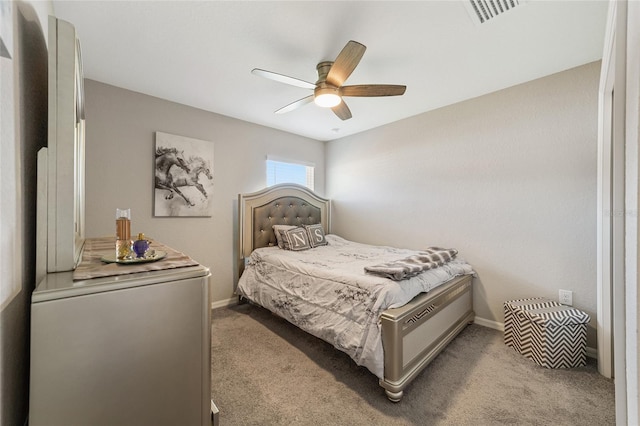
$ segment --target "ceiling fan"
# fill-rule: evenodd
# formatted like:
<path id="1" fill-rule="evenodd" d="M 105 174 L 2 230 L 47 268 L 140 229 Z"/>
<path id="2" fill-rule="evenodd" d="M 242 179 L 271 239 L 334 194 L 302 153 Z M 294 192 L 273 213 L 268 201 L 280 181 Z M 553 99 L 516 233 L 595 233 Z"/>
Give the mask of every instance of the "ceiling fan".
<path id="1" fill-rule="evenodd" d="M 313 102 L 322 107 L 329 107 L 341 120 L 349 120 L 352 116 L 351 112 L 342 98 L 345 96 L 358 97 L 402 96 L 407 88 L 403 85 L 379 85 L 373 84 L 342 86 L 354 70 L 360 61 L 366 49 L 362 44 L 352 40 L 347 43 L 334 61 L 324 61 L 317 64 L 318 79 L 315 84 L 302 80 L 277 73 L 256 68 L 252 70 L 253 74 L 298 87 L 315 90 L 313 94 L 291 103 L 275 111 L 279 114 L 291 111 L 309 103 Z"/>

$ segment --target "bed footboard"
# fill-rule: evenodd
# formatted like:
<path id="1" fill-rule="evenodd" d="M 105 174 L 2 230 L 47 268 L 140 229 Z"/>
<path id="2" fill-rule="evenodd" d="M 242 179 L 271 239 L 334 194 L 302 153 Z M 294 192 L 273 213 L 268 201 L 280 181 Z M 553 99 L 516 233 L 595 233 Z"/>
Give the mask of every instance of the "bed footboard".
<path id="1" fill-rule="evenodd" d="M 384 311 L 381 317 L 382 337 L 384 352 L 384 378 L 380 380 L 380 385 L 384 388 L 388 398 L 394 402 L 400 401 L 405 387 L 439 354 L 442 349 L 473 320 L 475 316 L 472 305 L 472 276 L 466 275 L 455 279 L 427 293 L 420 295 L 404 306 Z"/>

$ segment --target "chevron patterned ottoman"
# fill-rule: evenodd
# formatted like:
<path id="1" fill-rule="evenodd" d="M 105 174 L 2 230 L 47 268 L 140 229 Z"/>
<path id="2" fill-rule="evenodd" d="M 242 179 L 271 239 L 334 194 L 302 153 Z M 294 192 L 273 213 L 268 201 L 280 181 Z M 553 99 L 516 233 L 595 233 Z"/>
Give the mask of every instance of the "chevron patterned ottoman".
<path id="1" fill-rule="evenodd" d="M 569 368 L 582 366 L 586 365 L 586 325 L 591 320 L 587 314 L 579 310 L 545 298 L 532 298 L 504 302 L 505 326 L 504 338 L 505 344 L 540 365 L 547 368 Z"/>

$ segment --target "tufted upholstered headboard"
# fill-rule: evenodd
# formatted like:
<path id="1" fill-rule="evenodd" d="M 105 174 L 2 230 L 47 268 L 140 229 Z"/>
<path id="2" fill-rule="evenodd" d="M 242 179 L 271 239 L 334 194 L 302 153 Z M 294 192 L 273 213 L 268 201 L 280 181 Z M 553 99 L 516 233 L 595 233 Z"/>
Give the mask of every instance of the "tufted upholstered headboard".
<path id="1" fill-rule="evenodd" d="M 269 246 L 277 245 L 272 226 L 278 224 L 294 225 L 313 224 L 322 223 L 326 234 L 330 232 L 330 201 L 319 196 L 304 186 L 293 184 L 279 184 L 253 193 L 239 194 L 238 198 L 239 226 L 239 268 L 240 274 L 244 268 L 244 259 L 248 257 L 254 249 Z"/>

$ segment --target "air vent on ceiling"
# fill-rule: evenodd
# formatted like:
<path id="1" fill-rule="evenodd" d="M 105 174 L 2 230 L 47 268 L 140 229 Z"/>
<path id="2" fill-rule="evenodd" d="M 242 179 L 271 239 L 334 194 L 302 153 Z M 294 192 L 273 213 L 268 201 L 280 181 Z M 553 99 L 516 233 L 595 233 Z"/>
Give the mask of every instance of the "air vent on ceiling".
<path id="1" fill-rule="evenodd" d="M 513 9 L 518 6 L 522 5 L 527 0 L 469 0 L 465 2 L 470 13 L 475 22 L 482 24 Z"/>

